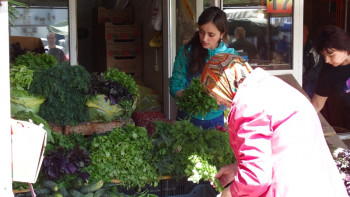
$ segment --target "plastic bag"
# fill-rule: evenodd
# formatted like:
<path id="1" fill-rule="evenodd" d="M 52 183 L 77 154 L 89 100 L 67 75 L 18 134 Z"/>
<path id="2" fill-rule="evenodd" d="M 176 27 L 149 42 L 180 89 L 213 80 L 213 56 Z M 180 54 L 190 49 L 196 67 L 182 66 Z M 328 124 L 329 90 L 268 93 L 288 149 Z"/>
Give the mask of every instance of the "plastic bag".
<path id="1" fill-rule="evenodd" d="M 156 31 L 161 31 L 162 25 L 162 7 L 161 0 L 153 0 L 152 11 L 152 15 L 151 24 Z"/>
<path id="2" fill-rule="evenodd" d="M 154 47 L 158 48 L 162 46 L 162 36 L 161 32 L 162 24 L 162 9 L 161 0 L 153 0 L 151 24 L 155 31 L 154 30 L 154 34 L 151 39 L 149 43 L 150 47 Z"/>
<path id="3" fill-rule="evenodd" d="M 139 95 L 137 99 L 138 102 L 137 103 L 136 110 L 139 111 L 156 111 L 161 109 L 160 103 L 159 101 L 160 99 L 158 95 L 154 93 L 152 89 L 143 86 L 139 86 L 138 84 L 138 91 Z"/>
<path id="4" fill-rule="evenodd" d="M 11 103 L 11 116 L 12 116 L 18 112 L 21 111 L 31 112 L 35 114 L 37 114 L 39 112 L 40 106 L 46 99 L 42 96 L 35 96 L 29 93 L 28 91 L 24 90 L 11 90 L 11 95 L 10 99 Z"/>

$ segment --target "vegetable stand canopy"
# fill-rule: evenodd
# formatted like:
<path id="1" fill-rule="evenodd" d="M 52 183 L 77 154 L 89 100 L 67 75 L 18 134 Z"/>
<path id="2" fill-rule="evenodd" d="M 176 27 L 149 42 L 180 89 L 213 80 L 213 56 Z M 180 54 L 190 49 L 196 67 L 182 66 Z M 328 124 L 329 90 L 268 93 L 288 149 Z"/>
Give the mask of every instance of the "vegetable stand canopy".
<path id="1" fill-rule="evenodd" d="M 48 26 L 48 30 L 57 34 L 64 35 L 64 36 L 68 36 L 69 32 L 68 24 L 69 26 L 68 20 L 65 20 L 58 22 L 54 24 Z"/>

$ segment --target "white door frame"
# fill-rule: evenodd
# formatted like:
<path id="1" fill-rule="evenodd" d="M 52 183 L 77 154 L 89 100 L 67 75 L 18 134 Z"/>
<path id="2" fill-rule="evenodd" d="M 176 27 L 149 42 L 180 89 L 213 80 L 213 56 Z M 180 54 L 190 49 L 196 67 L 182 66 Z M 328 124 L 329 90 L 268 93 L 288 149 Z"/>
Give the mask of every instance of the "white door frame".
<path id="1" fill-rule="evenodd" d="M 0 147 L 1 163 L 0 172 L 1 176 L 0 181 L 0 196 L 14 196 L 12 189 L 12 185 L 11 152 L 11 144 L 10 111 L 10 93 L 9 70 L 9 29 L 8 22 L 9 24 L 8 15 L 8 1 L 0 1 L 1 4 L 0 9 L 0 26 L 3 28 L 0 31 L 0 40 L 1 38 L 0 53 L 1 66 L 0 79 L 1 79 L 0 88 L 2 92 L 0 99 L 0 109 L 1 107 L 0 118 L 1 131 L 0 134 Z"/>
<path id="2" fill-rule="evenodd" d="M 69 41 L 70 59 L 70 64 L 73 65 L 78 65 L 78 61 L 77 59 L 78 53 L 78 49 L 77 40 L 78 42 L 77 35 L 77 0 L 69 0 L 68 11 L 69 15 Z"/>

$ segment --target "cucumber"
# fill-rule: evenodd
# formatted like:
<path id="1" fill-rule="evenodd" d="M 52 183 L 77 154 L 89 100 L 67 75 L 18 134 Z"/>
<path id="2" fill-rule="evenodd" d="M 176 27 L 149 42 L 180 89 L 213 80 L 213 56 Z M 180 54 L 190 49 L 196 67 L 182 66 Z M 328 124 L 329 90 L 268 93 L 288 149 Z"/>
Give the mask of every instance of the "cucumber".
<path id="1" fill-rule="evenodd" d="M 119 197 L 122 195 L 118 194 L 117 194 L 113 192 L 108 191 L 104 193 L 101 197 Z"/>
<path id="2" fill-rule="evenodd" d="M 83 196 L 85 195 L 80 192 L 76 190 L 72 189 L 68 191 L 70 192 L 69 193 L 71 197 L 85 197 Z"/>
<path id="3" fill-rule="evenodd" d="M 96 182 L 95 182 L 88 185 L 84 186 L 80 189 L 81 192 L 86 194 L 87 193 L 94 192 L 101 188 L 102 187 L 104 182 L 101 180 Z"/>
<path id="4" fill-rule="evenodd" d="M 84 195 L 82 196 L 84 197 L 94 197 L 94 193 L 90 192 L 92 193 L 88 193 Z"/>
<path id="5" fill-rule="evenodd" d="M 50 189 L 55 192 L 58 191 L 58 187 L 56 183 L 50 180 L 46 180 L 42 182 L 42 186 L 46 188 Z"/>
<path id="6" fill-rule="evenodd" d="M 37 197 L 55 197 L 53 195 L 49 194 L 39 194 L 41 195 L 37 195 Z"/>
<path id="7" fill-rule="evenodd" d="M 93 197 L 101 197 L 103 193 L 104 194 L 106 190 L 106 189 L 107 188 L 101 188 L 95 192 Z"/>
<path id="8" fill-rule="evenodd" d="M 62 193 L 58 192 L 56 192 L 52 194 L 54 197 L 64 197 Z"/>
<path id="9" fill-rule="evenodd" d="M 51 190 L 47 188 L 43 188 L 35 190 L 34 191 L 37 196 L 38 195 L 46 194 L 50 194 Z"/>
<path id="10" fill-rule="evenodd" d="M 67 192 L 66 188 L 62 188 L 64 187 L 58 189 L 60 190 L 58 190 L 63 196 L 64 197 L 69 197 L 68 190 Z"/>
<path id="11" fill-rule="evenodd" d="M 72 183 L 72 188 L 77 189 L 81 188 L 83 185 L 83 179 L 81 178 L 76 178 Z"/>
<path id="12" fill-rule="evenodd" d="M 103 188 L 115 187 L 117 184 L 113 182 L 107 182 L 109 183 L 104 183 Z"/>

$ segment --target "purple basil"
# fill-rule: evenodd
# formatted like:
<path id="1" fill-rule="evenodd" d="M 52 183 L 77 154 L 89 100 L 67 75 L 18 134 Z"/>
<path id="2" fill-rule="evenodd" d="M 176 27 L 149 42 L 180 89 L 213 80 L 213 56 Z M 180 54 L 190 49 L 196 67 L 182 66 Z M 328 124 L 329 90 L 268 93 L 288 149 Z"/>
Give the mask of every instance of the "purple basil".
<path id="1" fill-rule="evenodd" d="M 89 179 L 89 174 L 86 172 L 81 172 L 82 169 L 86 167 L 91 163 L 91 159 L 89 157 L 89 152 L 78 148 L 76 145 L 73 149 L 67 149 L 65 152 L 61 146 L 56 150 L 52 150 L 47 153 L 45 157 L 43 162 L 42 169 L 47 177 L 52 180 L 62 179 L 66 174 L 76 174 L 85 180 Z"/>

